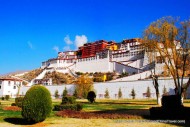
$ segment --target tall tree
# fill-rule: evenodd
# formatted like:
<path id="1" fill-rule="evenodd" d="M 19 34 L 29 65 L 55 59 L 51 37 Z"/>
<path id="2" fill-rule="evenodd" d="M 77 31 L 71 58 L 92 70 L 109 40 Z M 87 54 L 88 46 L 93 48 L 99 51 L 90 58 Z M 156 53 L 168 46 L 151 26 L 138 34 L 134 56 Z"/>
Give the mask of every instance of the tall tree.
<path id="1" fill-rule="evenodd" d="M 150 45 L 150 43 L 144 43 L 144 48 L 145 46 L 146 51 L 145 53 L 148 59 L 148 61 L 147 59 L 149 66 L 150 64 L 149 69 L 151 72 L 151 76 L 153 83 L 154 89 L 155 87 L 156 94 L 157 104 L 160 105 L 161 105 L 161 101 L 159 89 L 158 79 L 158 75 L 157 75 L 155 67 L 156 65 L 156 57 L 157 53 L 155 52 L 157 52 L 155 47 L 153 46 L 155 45 Z M 146 37 L 147 36 L 143 37 L 146 38 Z"/>
<path id="2" fill-rule="evenodd" d="M 167 90 L 165 86 L 165 84 L 163 90 L 163 95 L 166 95 L 168 91 Z"/>
<path id="3" fill-rule="evenodd" d="M 78 93 L 76 87 L 73 93 L 73 96 L 77 98 L 78 98 Z"/>
<path id="4" fill-rule="evenodd" d="M 66 86 L 65 89 L 64 89 L 62 94 L 63 98 L 65 96 L 67 96 L 68 92 Z"/>
<path id="5" fill-rule="evenodd" d="M 131 90 L 131 93 L 132 99 L 135 99 L 136 94 L 134 88 Z"/>
<path id="6" fill-rule="evenodd" d="M 104 97 L 107 98 L 111 97 L 109 96 L 109 92 L 107 88 L 106 88 Z"/>
<path id="7" fill-rule="evenodd" d="M 144 31 L 143 40 L 145 48 L 148 53 L 153 53 L 154 57 L 153 61 L 160 62 L 164 64 L 167 69 L 169 75 L 170 74 L 173 78 L 173 79 L 175 86 L 176 94 L 181 96 L 182 94 L 183 79 L 185 75 L 186 76 L 188 68 L 190 63 L 189 61 L 190 35 L 190 20 L 181 22 L 180 23 L 178 19 L 171 17 L 164 17 L 150 24 L 150 26 Z"/>
<path id="8" fill-rule="evenodd" d="M 118 93 L 118 98 L 122 98 L 122 92 L 120 87 Z"/>
<path id="9" fill-rule="evenodd" d="M 91 78 L 87 75 L 82 75 L 76 80 L 75 85 L 76 83 L 76 89 L 79 97 L 86 98 L 89 91 L 92 90 L 93 86 L 93 79 Z"/>
<path id="10" fill-rule="evenodd" d="M 20 93 L 20 88 L 21 90 L 22 84 L 20 83 L 16 84 L 15 84 L 18 89 L 16 97 L 19 97 Z"/>
<path id="11" fill-rule="evenodd" d="M 54 94 L 54 95 L 56 99 L 59 98 L 59 94 L 57 88 Z"/>
<path id="12" fill-rule="evenodd" d="M 149 99 L 151 97 L 151 93 L 149 85 L 147 88 L 146 95 Z"/>

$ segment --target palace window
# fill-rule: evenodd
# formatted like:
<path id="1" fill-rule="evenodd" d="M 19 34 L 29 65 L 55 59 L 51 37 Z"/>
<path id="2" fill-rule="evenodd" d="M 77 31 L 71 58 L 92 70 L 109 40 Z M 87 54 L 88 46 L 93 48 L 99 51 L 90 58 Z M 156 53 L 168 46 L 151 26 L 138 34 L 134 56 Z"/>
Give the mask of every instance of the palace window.
<path id="1" fill-rule="evenodd" d="M 16 89 L 16 86 L 14 84 L 13 89 Z"/>

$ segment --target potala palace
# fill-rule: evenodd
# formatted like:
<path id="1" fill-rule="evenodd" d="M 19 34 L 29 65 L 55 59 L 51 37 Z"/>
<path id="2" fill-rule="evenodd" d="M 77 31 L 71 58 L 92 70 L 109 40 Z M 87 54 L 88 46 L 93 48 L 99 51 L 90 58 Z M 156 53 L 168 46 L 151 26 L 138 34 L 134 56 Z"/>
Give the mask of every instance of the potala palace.
<path id="1" fill-rule="evenodd" d="M 162 71 L 161 67 L 162 63 L 159 61 L 157 61 L 157 64 L 151 63 L 149 63 L 145 51 L 141 42 L 141 39 L 131 39 L 127 40 L 123 40 L 121 43 L 117 43 L 113 41 L 108 42 L 104 40 L 102 40 L 91 43 L 84 44 L 83 46 L 79 47 L 77 51 L 73 51 L 59 52 L 57 58 L 50 59 L 44 62 L 42 62 L 42 64 L 41 68 L 42 68 L 46 71 L 56 71 L 64 73 L 70 73 L 73 75 L 77 72 L 88 72 L 92 73 L 99 72 L 116 72 L 121 74 L 126 72 L 131 75 L 140 73 L 151 70 L 156 64 L 156 68 L 161 68 L 155 70 L 159 70 L 159 73 L 163 72 Z M 141 77 L 144 78 L 146 77 Z"/>
<path id="2" fill-rule="evenodd" d="M 152 80 L 146 78 L 150 77 L 152 68 L 156 68 L 156 74 L 162 74 L 164 65 L 163 61 L 160 59 L 158 55 L 154 61 L 150 63 L 147 53 L 143 47 L 142 40 L 138 38 L 133 39 L 126 39 L 119 43 L 113 41 L 109 41 L 101 40 L 91 43 L 87 43 L 80 47 L 75 51 L 71 51 L 59 52 L 57 57 L 49 59 L 46 61 L 42 62 L 41 67 L 43 70 L 39 75 L 29 82 L 27 86 L 22 86 L 20 92 L 23 96 L 26 92 L 32 85 L 37 84 L 43 79 L 43 84 L 51 91 L 52 97 L 56 89 L 61 93 L 66 86 L 70 94 L 74 91 L 75 88 L 73 84 L 67 85 L 65 84 L 57 86 L 56 85 L 52 86 L 52 82 L 51 79 L 44 80 L 43 78 L 47 72 L 51 72 L 55 71 L 63 73 L 67 73 L 77 78 L 76 72 L 90 73 L 101 72 L 115 72 L 119 74 L 128 73 L 128 77 L 120 78 L 108 82 L 98 83 L 94 83 L 94 88 L 97 94 L 97 98 L 103 98 L 104 93 L 107 88 L 110 92 L 110 98 L 117 98 L 117 94 L 120 87 L 123 94 L 123 98 L 130 98 L 130 93 L 133 88 L 135 89 L 138 98 L 144 98 L 147 87 L 150 87 L 152 96 L 152 98 L 156 98 L 155 90 L 152 84 Z M 0 79 L 0 96 L 9 95 L 15 96 L 18 90 L 16 86 L 15 82 L 22 84 L 21 79 L 15 79 L 16 77 L 12 79 Z M 162 96 L 164 86 L 170 94 L 174 94 L 174 83 L 172 79 L 166 78 L 159 78 L 159 89 Z M 175 42 L 177 48 L 180 47 L 179 42 Z M 187 92 L 187 97 L 190 97 L 190 89 Z M 188 78 L 184 78 L 184 82 L 187 82 Z"/>

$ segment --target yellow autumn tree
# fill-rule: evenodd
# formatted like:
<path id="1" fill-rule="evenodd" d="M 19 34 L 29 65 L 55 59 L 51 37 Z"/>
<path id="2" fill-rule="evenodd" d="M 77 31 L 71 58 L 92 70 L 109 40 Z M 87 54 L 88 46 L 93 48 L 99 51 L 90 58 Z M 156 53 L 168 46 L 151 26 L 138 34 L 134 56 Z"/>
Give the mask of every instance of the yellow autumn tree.
<path id="1" fill-rule="evenodd" d="M 76 89 L 78 96 L 79 97 L 86 98 L 89 91 L 93 89 L 93 79 L 91 78 L 87 75 L 82 75 L 76 80 L 75 85 L 76 83 Z"/>
<path id="2" fill-rule="evenodd" d="M 171 17 L 164 17 L 150 24 L 150 26 L 146 29 L 145 29 L 143 37 L 143 42 L 149 57 L 149 62 L 157 62 L 159 61 L 163 63 L 168 74 L 172 76 L 174 81 L 175 86 L 176 94 L 181 95 L 183 86 L 183 78 L 188 75 L 189 69 L 188 71 L 190 58 L 189 56 L 190 52 L 190 20 L 180 22 L 179 19 Z M 153 71 L 153 77 L 157 74 Z"/>

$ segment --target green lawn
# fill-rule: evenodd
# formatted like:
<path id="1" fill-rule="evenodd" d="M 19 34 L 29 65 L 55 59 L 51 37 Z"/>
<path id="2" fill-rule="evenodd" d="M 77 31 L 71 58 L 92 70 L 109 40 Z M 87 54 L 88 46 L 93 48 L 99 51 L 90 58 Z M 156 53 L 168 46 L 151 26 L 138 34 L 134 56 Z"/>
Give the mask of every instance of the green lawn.
<path id="1" fill-rule="evenodd" d="M 128 99 L 113 100 L 105 99 L 106 100 L 102 99 L 96 100 L 96 102 L 92 104 L 90 104 L 87 100 L 83 99 L 77 100 L 78 103 L 82 103 L 83 105 L 83 112 L 93 112 L 98 111 L 118 113 L 118 114 L 123 112 L 131 114 L 140 115 L 145 114 L 146 116 L 149 112 L 149 108 L 159 106 L 156 104 L 156 100 L 148 99 L 140 100 L 134 99 L 136 100 Z M 110 122 L 114 125 L 119 126 L 117 125 L 125 126 L 128 124 L 124 123 L 118 123 L 113 120 L 112 121 L 104 119 L 100 119 L 94 120 L 89 119 L 85 121 L 85 120 L 73 118 L 63 118 L 55 116 L 56 111 L 53 111 L 49 117 L 42 123 L 48 126 L 59 126 L 59 123 L 61 127 L 64 124 L 68 125 L 73 124 L 72 121 L 76 121 L 77 122 L 73 125 L 78 125 L 84 126 L 85 122 L 89 122 L 89 126 L 94 124 L 95 123 L 98 125 L 103 125 L 108 126 L 108 124 L 104 124 L 102 123 L 103 121 L 106 123 L 109 121 Z M 8 118 L 22 118 L 21 113 L 21 111 L 6 111 L 1 108 L 8 106 L 10 106 L 13 102 L 14 104 L 14 99 L 12 99 L 8 101 L 0 101 L 1 102 L 0 109 L 0 126 L 4 125 L 5 126 L 14 125 L 16 124 L 11 124 L 4 119 Z M 56 105 L 61 103 L 61 99 L 54 99 L 53 101 L 53 105 Z M 185 106 L 189 106 L 190 108 L 190 102 L 189 100 L 185 100 L 184 103 Z M 163 126 L 168 126 L 168 124 L 160 123 L 159 126 L 165 125 Z M 145 119 L 146 121 L 146 117 L 141 119 Z M 147 123 L 148 124 L 151 124 L 152 127 L 152 123 Z M 82 121 L 84 122 L 80 122 L 80 120 Z M 142 125 L 146 125 L 146 124 L 142 124 Z M 153 124 L 155 125 L 157 126 L 157 124 Z M 139 125 L 134 125 L 137 126 Z"/>
<path id="2" fill-rule="evenodd" d="M 119 110 L 136 109 L 147 109 L 152 106 L 156 106 L 156 101 L 154 100 L 142 100 L 144 101 L 136 100 L 98 100 L 94 103 L 93 104 L 89 104 L 86 100 L 82 100 L 78 102 L 80 102 L 83 103 L 84 107 L 83 111 L 100 111 L 115 110 Z"/>
<path id="3" fill-rule="evenodd" d="M 6 111 L 1 108 L 0 109 L 0 122 L 4 122 L 4 118 L 9 118 L 7 117 L 12 118 L 21 118 L 21 112 L 19 111 Z"/>

